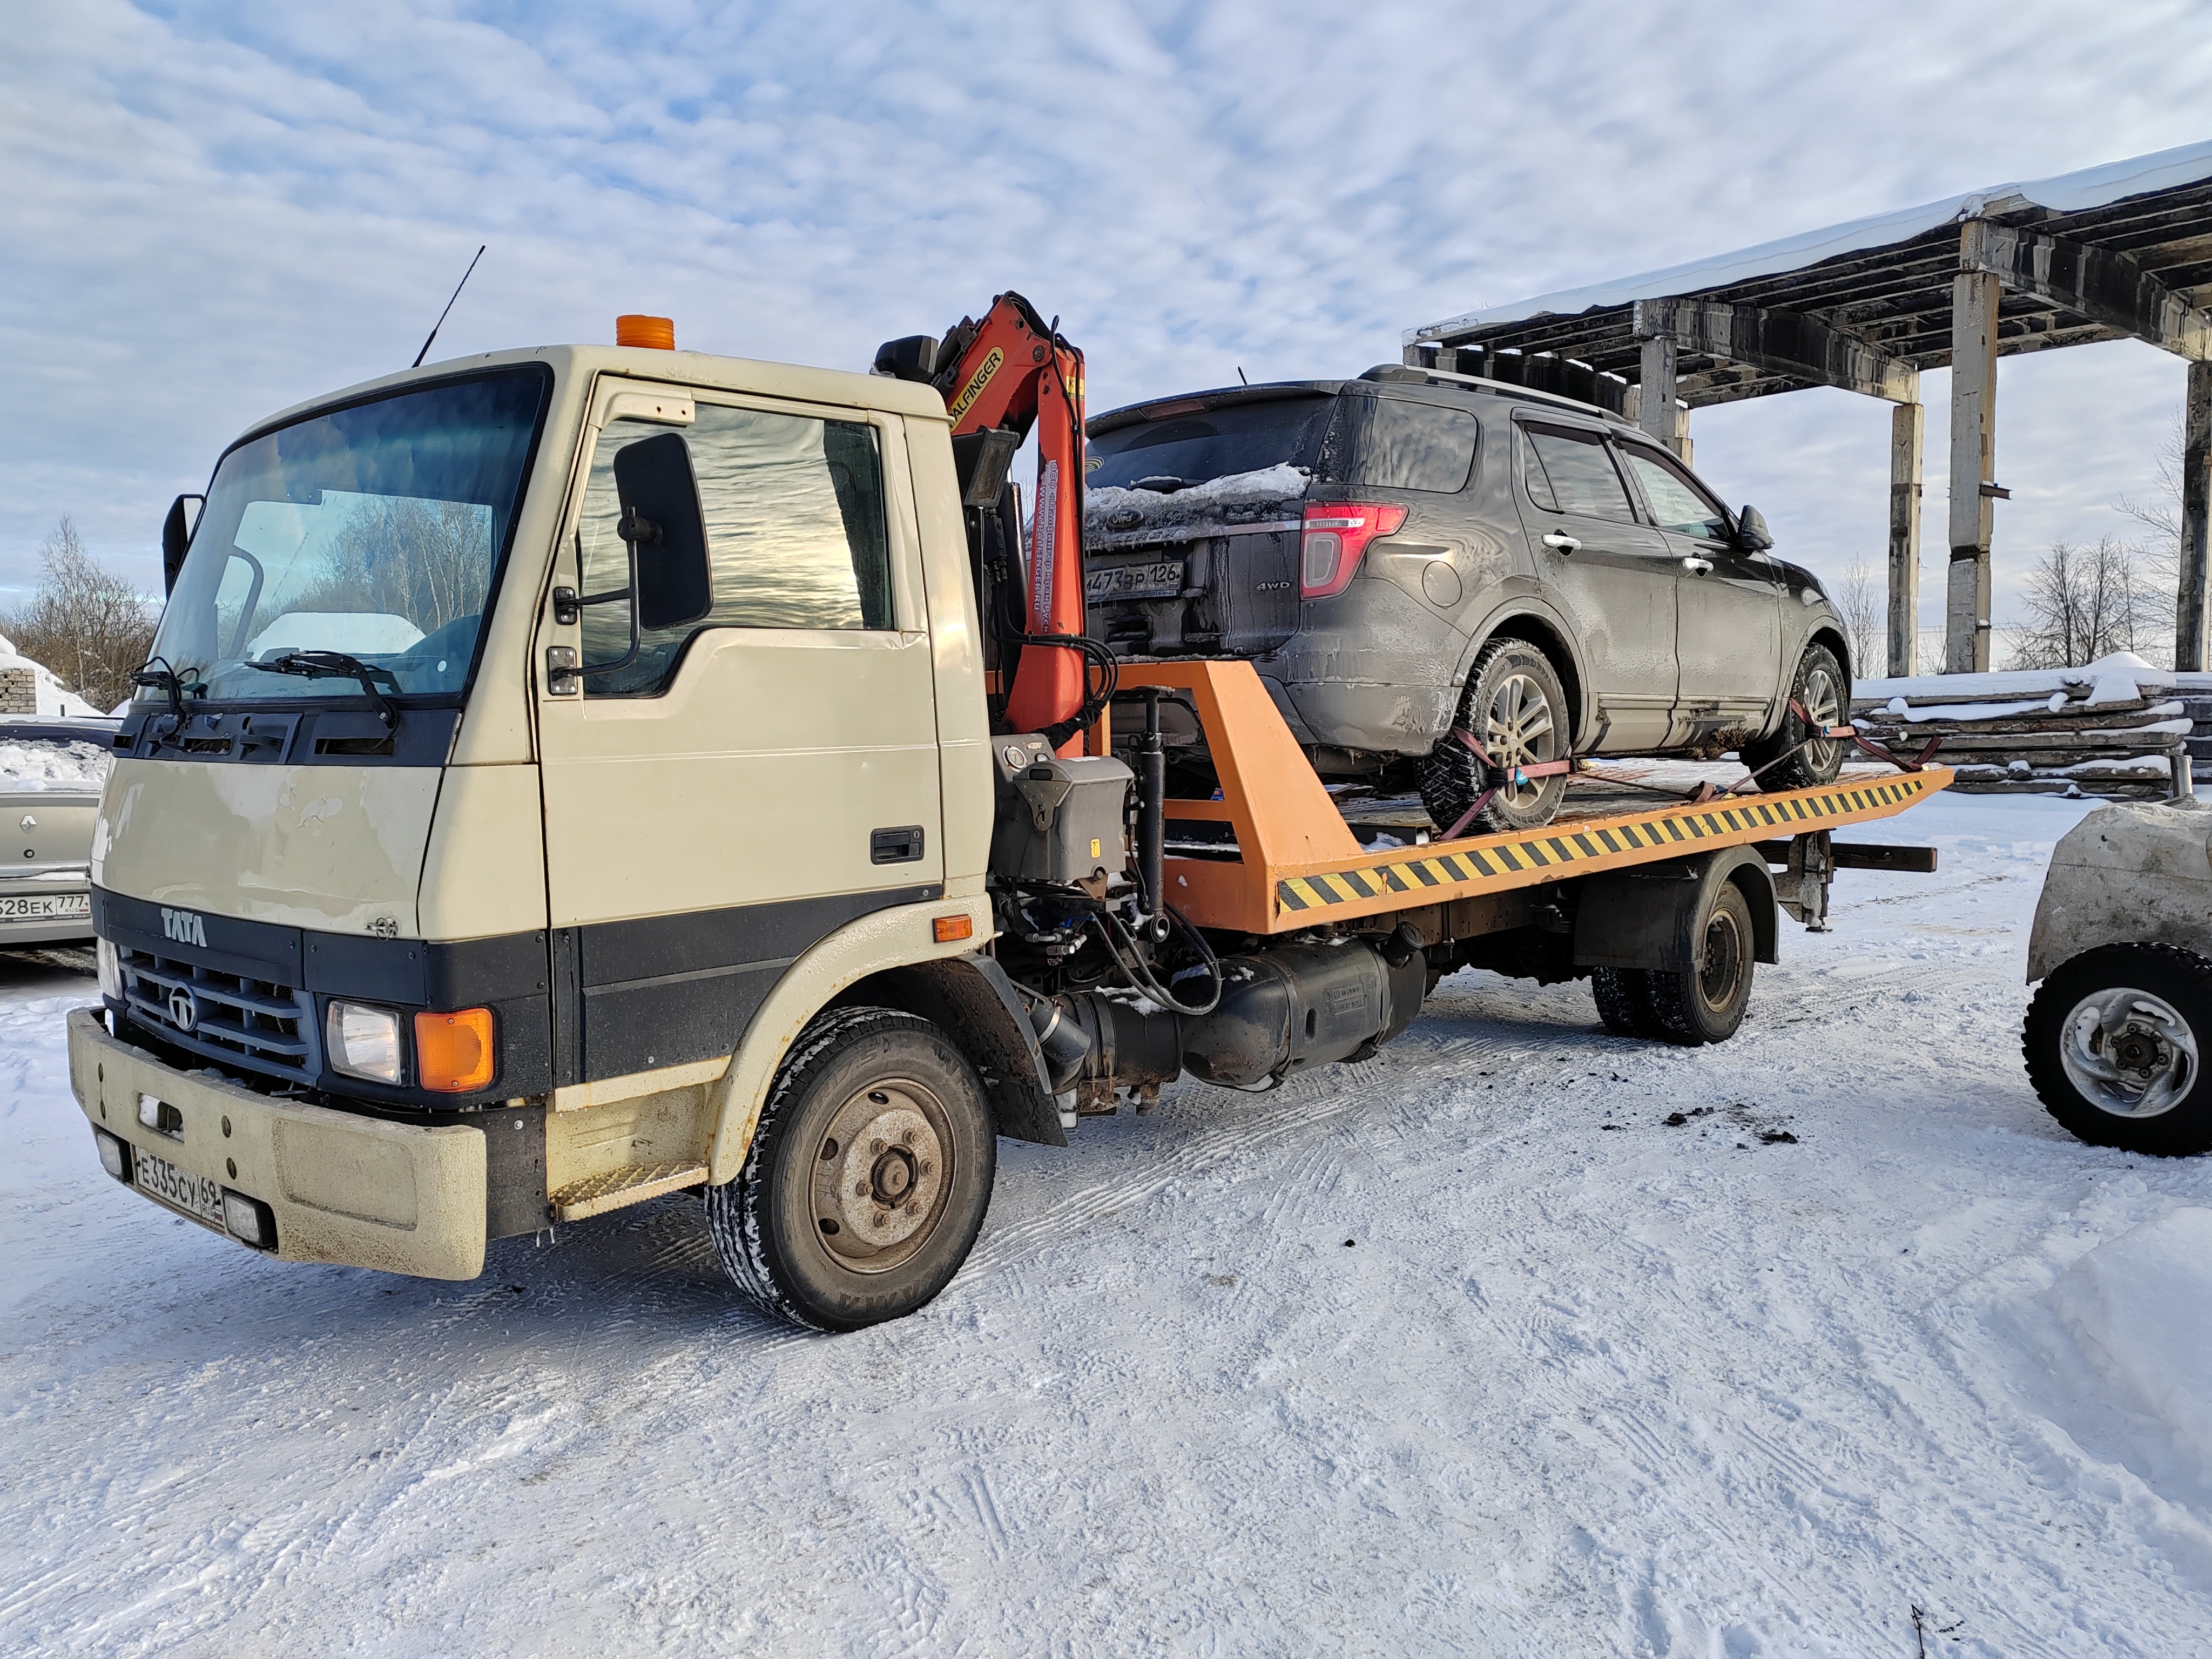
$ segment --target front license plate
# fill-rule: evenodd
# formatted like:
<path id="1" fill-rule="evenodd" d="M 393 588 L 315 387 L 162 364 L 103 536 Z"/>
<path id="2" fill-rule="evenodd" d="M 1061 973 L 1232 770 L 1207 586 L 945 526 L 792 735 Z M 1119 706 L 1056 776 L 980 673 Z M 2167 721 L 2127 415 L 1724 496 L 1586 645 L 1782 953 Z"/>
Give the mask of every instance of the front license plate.
<path id="1" fill-rule="evenodd" d="M 90 914 L 89 894 L 79 893 L 38 896 L 0 896 L 0 921 L 13 920 L 50 920 L 88 918 Z"/>
<path id="2" fill-rule="evenodd" d="M 1146 563 L 1089 570 L 1085 576 L 1086 599 L 1092 603 L 1124 599 L 1176 597 L 1182 591 L 1185 567 L 1182 560 L 1167 560 Z"/>
<path id="3" fill-rule="evenodd" d="M 142 1191 L 166 1203 L 220 1227 L 222 1215 L 220 1188 L 213 1180 L 185 1171 L 161 1157 L 143 1149 L 133 1148 L 133 1182 Z"/>

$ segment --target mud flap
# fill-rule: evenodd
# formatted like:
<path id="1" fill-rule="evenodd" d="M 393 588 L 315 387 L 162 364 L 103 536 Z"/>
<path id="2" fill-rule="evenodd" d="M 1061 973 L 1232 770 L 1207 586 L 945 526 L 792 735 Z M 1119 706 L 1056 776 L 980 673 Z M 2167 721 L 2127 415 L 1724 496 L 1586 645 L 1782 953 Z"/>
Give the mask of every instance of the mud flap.
<path id="1" fill-rule="evenodd" d="M 1742 890 L 1752 914 L 1755 962 L 1770 964 L 1778 962 L 1777 905 L 1773 882 L 1765 859 L 1754 847 L 1736 847 L 1700 855 L 1593 876 L 1583 881 L 1576 913 L 1573 957 L 1577 966 L 1650 969 L 1701 969 L 1705 919 L 1722 884 L 1734 883 Z"/>

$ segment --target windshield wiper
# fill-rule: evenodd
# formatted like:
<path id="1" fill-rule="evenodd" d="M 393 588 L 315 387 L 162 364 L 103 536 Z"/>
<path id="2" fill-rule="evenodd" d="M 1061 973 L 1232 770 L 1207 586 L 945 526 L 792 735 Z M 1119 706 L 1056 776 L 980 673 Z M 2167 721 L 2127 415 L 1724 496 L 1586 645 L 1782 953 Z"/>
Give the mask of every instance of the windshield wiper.
<path id="1" fill-rule="evenodd" d="M 207 685 L 196 678 L 188 683 L 183 675 L 198 673 L 195 670 L 177 671 L 164 656 L 155 656 L 133 672 L 131 678 L 133 685 L 157 688 L 167 692 L 176 730 L 181 731 L 186 717 L 182 697 L 187 693 L 204 697 Z"/>
<path id="2" fill-rule="evenodd" d="M 396 728 L 399 711 L 376 684 L 380 678 L 396 695 L 402 688 L 392 671 L 368 664 L 349 653 L 333 651 L 291 651 L 277 658 L 250 663 L 255 669 L 315 679 L 332 677 L 357 680 L 363 691 L 376 705 L 380 717 L 389 732 Z"/>

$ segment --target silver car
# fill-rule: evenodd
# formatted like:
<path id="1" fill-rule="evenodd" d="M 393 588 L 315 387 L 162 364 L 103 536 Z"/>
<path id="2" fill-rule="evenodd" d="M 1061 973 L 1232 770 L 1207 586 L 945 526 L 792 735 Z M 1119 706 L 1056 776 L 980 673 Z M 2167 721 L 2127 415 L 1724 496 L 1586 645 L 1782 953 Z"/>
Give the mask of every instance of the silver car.
<path id="1" fill-rule="evenodd" d="M 1515 770 L 1574 756 L 1741 753 L 1770 789 L 1832 781 L 1845 746 L 1808 733 L 1844 720 L 1851 674 L 1843 624 L 1815 577 L 1774 556 L 1763 519 L 1751 507 L 1731 513 L 1691 470 L 1634 427 L 1595 407 L 1518 387 L 1388 365 L 1354 380 L 1239 386 L 1130 406 L 1091 421 L 1085 529 L 1089 629 L 1123 656 L 1250 659 L 1320 773 L 1417 789 L 1438 827 L 1517 830 L 1549 822 L 1566 787 L 1564 776 L 1517 777 Z"/>
<path id="2" fill-rule="evenodd" d="M 7 828 L 0 849 L 0 948 L 88 939 L 92 937 L 89 862 L 100 795 L 112 759 L 112 738 L 120 724 L 113 720 L 43 718 L 0 720 L 0 820 Z"/>

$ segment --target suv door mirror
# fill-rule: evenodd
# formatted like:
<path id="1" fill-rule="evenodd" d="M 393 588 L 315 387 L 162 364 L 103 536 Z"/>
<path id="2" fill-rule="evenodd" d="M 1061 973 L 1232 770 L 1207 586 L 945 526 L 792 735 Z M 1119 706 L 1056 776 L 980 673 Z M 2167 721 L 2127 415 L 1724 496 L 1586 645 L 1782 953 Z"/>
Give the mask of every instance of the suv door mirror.
<path id="1" fill-rule="evenodd" d="M 622 512 L 617 531 L 632 550 L 636 623 L 639 629 L 651 633 L 702 619 L 713 608 L 711 574 L 702 513 L 687 442 L 680 433 L 671 432 L 627 445 L 614 457 L 613 471 Z"/>
<path id="2" fill-rule="evenodd" d="M 185 507 L 186 501 L 197 501 L 204 508 L 205 496 L 183 493 L 175 499 L 167 515 L 162 532 L 163 568 L 165 594 L 172 593 L 186 555 L 196 520 L 188 520 Z"/>
<path id="3" fill-rule="evenodd" d="M 1746 504 L 1738 515 L 1735 538 L 1739 545 L 1753 553 L 1763 552 L 1774 546 L 1774 539 L 1763 517 L 1755 507 Z"/>

